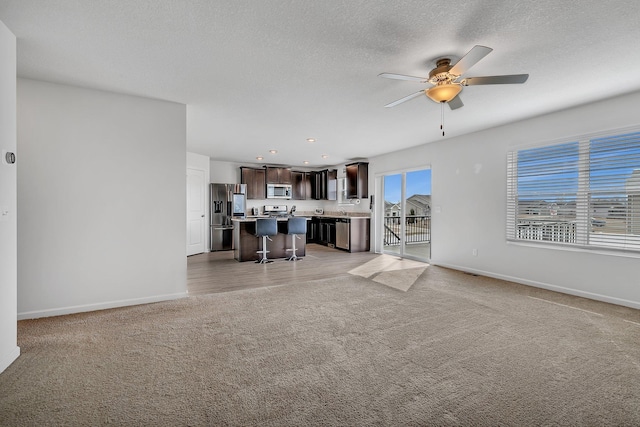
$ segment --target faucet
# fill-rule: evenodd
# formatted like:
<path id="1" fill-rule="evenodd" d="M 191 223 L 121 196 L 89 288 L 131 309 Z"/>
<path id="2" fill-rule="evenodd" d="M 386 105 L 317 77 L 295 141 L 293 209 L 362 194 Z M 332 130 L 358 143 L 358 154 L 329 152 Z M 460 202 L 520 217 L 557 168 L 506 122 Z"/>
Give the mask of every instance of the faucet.
<path id="1" fill-rule="evenodd" d="M 339 206 L 338 211 L 342 216 L 346 216 L 346 212 L 344 208 L 340 207 Z"/>

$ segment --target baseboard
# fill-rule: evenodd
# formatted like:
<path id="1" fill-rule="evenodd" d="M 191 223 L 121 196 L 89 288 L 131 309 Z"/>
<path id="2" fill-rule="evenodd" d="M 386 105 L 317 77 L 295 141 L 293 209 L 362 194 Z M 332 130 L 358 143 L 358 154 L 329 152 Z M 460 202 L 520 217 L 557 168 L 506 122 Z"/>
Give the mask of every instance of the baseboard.
<path id="1" fill-rule="evenodd" d="M 447 268 L 494 278 L 534 287 L 540 288 L 562 293 L 614 304 L 633 308 L 640 309 L 640 302 L 623 299 L 600 294 L 593 293 L 555 285 L 501 274 L 445 263 L 433 263 L 431 264 Z"/>
<path id="2" fill-rule="evenodd" d="M 141 298 L 113 301 L 108 302 L 66 307 L 51 309 L 23 312 L 19 312 L 17 316 L 17 320 L 33 319 L 37 318 L 64 315 L 76 313 L 100 310 L 136 305 L 172 300 L 187 297 L 189 293 L 185 292 L 180 293 L 154 296 Z"/>
<path id="3" fill-rule="evenodd" d="M 15 346 L 8 352 L 3 355 L 0 359 L 0 373 L 1 373 L 6 369 L 19 357 L 20 353 L 20 347 L 16 346 Z"/>

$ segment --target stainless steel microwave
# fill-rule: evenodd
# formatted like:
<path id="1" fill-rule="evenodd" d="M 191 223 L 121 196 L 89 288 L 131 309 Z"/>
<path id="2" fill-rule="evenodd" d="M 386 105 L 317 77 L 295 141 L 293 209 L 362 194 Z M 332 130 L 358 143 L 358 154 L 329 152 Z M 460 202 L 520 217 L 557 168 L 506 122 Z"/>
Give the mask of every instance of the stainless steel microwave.
<path id="1" fill-rule="evenodd" d="M 288 184 L 267 184 L 267 199 L 291 199 L 292 195 L 292 185 Z"/>

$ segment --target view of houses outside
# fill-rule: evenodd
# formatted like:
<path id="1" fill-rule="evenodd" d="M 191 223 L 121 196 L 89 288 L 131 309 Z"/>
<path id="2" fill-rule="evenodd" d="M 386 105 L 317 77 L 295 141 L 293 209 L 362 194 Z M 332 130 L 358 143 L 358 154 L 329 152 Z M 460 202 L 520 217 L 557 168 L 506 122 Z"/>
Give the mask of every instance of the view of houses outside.
<path id="1" fill-rule="evenodd" d="M 430 258 L 431 226 L 431 172 L 428 168 L 424 170 L 405 172 L 405 206 L 406 212 L 402 211 L 402 174 L 384 176 L 384 201 L 385 217 L 383 235 L 385 251 L 398 254 L 403 254 L 422 259 Z"/>

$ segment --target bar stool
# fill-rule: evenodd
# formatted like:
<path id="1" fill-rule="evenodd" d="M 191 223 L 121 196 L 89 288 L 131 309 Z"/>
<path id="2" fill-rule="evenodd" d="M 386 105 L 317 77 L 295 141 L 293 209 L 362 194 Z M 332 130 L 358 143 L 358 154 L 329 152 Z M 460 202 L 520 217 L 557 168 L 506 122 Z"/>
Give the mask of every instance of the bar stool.
<path id="1" fill-rule="evenodd" d="M 299 235 L 306 235 L 307 229 L 307 219 L 304 217 L 292 217 L 288 219 L 287 226 L 287 234 L 292 235 L 292 248 L 285 250 L 288 251 L 292 251 L 291 257 L 285 259 L 289 261 L 295 261 L 299 259 L 296 253 L 296 239 L 300 239 Z"/>
<path id="2" fill-rule="evenodd" d="M 277 235 L 277 218 L 256 218 L 256 230 L 255 237 L 262 237 L 262 250 L 257 251 L 258 254 L 262 254 L 261 259 L 257 260 L 256 263 L 269 263 L 274 261 L 267 259 L 267 255 L 270 251 L 267 250 L 267 245 L 266 240 L 273 240 L 268 236 L 273 236 Z"/>

